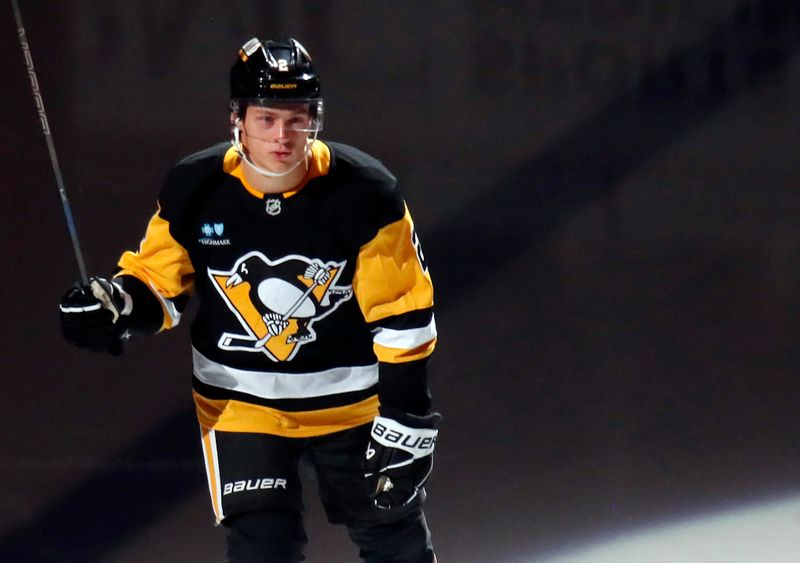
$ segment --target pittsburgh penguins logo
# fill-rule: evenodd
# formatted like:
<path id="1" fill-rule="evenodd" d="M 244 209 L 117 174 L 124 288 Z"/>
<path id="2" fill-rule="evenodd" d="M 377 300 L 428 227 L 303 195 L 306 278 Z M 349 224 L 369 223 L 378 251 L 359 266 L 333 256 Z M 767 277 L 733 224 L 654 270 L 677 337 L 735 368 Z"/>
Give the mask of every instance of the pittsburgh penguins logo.
<path id="1" fill-rule="evenodd" d="M 273 262 L 259 252 L 252 252 L 239 259 L 231 271 L 208 270 L 208 274 L 216 288 L 245 330 L 245 334 L 224 333 L 218 342 L 220 349 L 266 353 L 273 361 L 284 361 L 292 359 L 302 345 L 317 339 L 312 325 L 335 310 L 339 304 L 353 296 L 352 285 L 340 286 L 336 283 L 347 262 L 325 262 L 292 254 Z"/>

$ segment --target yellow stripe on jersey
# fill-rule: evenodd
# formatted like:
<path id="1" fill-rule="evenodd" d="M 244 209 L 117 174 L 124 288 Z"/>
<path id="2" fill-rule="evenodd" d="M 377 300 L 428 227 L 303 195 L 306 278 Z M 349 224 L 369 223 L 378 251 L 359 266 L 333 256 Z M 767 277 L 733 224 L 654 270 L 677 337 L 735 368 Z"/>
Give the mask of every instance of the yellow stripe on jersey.
<path id="1" fill-rule="evenodd" d="M 237 178 L 245 188 L 249 192 L 256 197 L 263 198 L 264 194 L 255 189 L 246 178 L 241 166 L 242 160 L 237 150 L 233 146 L 226 151 L 223 161 L 223 171 L 228 174 Z"/>
<path id="2" fill-rule="evenodd" d="M 160 207 L 150 220 L 144 237 L 138 251 L 125 251 L 117 264 L 122 269 L 116 275 L 132 275 L 140 280 L 153 290 L 160 299 L 164 313 L 164 321 L 160 330 L 172 328 L 177 322 L 177 316 L 164 301 L 192 291 L 194 286 L 194 269 L 190 260 L 187 250 L 172 237 L 169 231 L 169 223 L 160 217 Z"/>
<path id="3" fill-rule="evenodd" d="M 386 347 L 379 344 L 374 344 L 373 349 L 379 361 L 390 363 L 399 363 L 412 361 L 422 359 L 431 355 L 436 345 L 436 337 L 434 339 L 423 345 L 410 350 Z"/>
<path id="4" fill-rule="evenodd" d="M 378 414 L 378 400 L 377 395 L 350 405 L 309 411 L 291 412 L 235 400 L 216 400 L 206 398 L 194 391 L 193 393 L 198 419 L 202 426 L 217 431 L 261 433 L 293 438 L 301 438 L 324 435 L 351 428 L 371 422 Z"/>
<path id="5" fill-rule="evenodd" d="M 201 425 L 202 447 L 204 453 L 209 491 L 217 525 L 221 522 L 224 517 L 222 510 L 221 493 L 217 452 L 216 447 L 216 442 L 213 429 L 207 428 Z"/>
<path id="6" fill-rule="evenodd" d="M 423 269 L 412 241 L 413 233 L 413 222 L 406 206 L 404 218 L 382 227 L 375 237 L 360 249 L 352 285 L 358 302 L 366 321 L 371 323 L 392 316 L 433 307 L 433 289 L 429 273 Z"/>

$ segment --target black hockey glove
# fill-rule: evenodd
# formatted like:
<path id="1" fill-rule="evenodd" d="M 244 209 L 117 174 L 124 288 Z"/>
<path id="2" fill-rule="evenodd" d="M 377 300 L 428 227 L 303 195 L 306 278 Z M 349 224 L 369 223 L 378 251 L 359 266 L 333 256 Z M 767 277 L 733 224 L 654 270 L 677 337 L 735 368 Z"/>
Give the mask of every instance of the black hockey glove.
<path id="1" fill-rule="evenodd" d="M 88 285 L 78 285 L 71 288 L 63 297 L 60 304 L 62 333 L 67 341 L 78 347 L 85 347 L 96 352 L 107 352 L 117 356 L 123 352 L 123 336 L 127 328 L 126 318 L 131 309 L 131 299 L 118 283 L 94 276 Z"/>
<path id="2" fill-rule="evenodd" d="M 432 413 L 425 416 L 388 412 L 386 416 L 379 416 L 374 420 L 366 453 L 364 468 L 368 487 L 375 506 L 386 510 L 406 505 L 416 498 L 423 490 L 424 485 L 431 473 L 433 464 L 433 453 L 436 443 L 441 415 L 437 413 Z"/>

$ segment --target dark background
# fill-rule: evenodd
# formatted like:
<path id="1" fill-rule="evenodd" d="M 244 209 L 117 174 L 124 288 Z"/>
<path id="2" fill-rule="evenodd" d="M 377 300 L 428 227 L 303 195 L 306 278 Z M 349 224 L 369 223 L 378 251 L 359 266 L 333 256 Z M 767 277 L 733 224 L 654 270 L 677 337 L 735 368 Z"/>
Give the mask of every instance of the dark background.
<path id="1" fill-rule="evenodd" d="M 445 416 L 427 511 L 441 563 L 539 561 L 572 549 L 648 529 L 787 498 L 800 494 L 798 339 L 800 303 L 800 4 L 787 0 L 350 1 L 109 2 L 21 2 L 26 30 L 89 272 L 110 274 L 120 252 L 139 244 L 162 176 L 175 159 L 227 137 L 227 73 L 240 45 L 250 37 L 295 36 L 310 50 L 323 81 L 326 121 L 323 138 L 349 142 L 378 157 L 397 174 L 407 197 L 436 283 L 440 342 L 432 370 L 436 406 Z M 56 304 L 78 273 L 8 2 L 0 12 L 2 206 L 0 210 L 3 280 L 0 482 L 0 560 L 18 562 L 214 562 L 224 560 L 224 532 L 213 528 L 191 399 L 187 321 L 170 334 L 131 343 L 122 358 L 101 357 L 70 348 L 59 337 Z M 704 538 L 702 549 L 653 544 L 641 561 L 733 561 L 722 552 L 747 538 L 773 546 L 800 533 L 800 505 L 774 530 L 759 536 L 757 527 Z M 335 563 L 357 559 L 344 530 L 325 525 L 314 495 L 309 493 L 309 561 Z M 795 561 L 792 541 L 768 561 Z"/>

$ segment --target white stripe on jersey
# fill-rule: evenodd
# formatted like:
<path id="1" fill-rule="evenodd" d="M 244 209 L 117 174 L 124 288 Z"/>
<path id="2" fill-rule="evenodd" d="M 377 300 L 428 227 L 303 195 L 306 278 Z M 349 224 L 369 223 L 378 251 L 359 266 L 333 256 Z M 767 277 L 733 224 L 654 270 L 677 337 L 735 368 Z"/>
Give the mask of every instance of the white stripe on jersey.
<path id="1" fill-rule="evenodd" d="M 365 366 L 341 367 L 317 372 L 291 373 L 255 371 L 232 368 L 209 359 L 193 348 L 194 375 L 202 382 L 212 386 L 248 394 L 265 399 L 285 399 L 318 397 L 342 393 L 365 390 L 378 383 L 378 363 Z"/>
<path id="2" fill-rule="evenodd" d="M 182 314 L 181 312 L 170 299 L 163 297 L 151 281 L 150 286 L 151 290 L 161 303 L 163 309 L 170 318 L 170 324 L 169 328 L 176 328 L 180 322 Z"/>
<path id="3" fill-rule="evenodd" d="M 398 330 L 386 328 L 377 328 L 372 331 L 374 342 L 387 348 L 404 349 L 412 350 L 433 340 L 437 335 L 435 320 L 432 315 L 430 323 L 426 326 L 412 329 Z"/>

